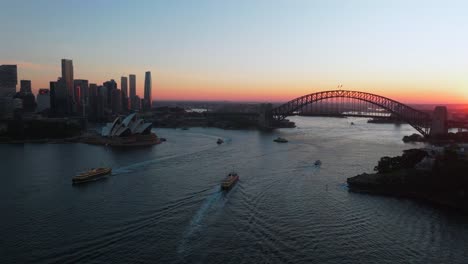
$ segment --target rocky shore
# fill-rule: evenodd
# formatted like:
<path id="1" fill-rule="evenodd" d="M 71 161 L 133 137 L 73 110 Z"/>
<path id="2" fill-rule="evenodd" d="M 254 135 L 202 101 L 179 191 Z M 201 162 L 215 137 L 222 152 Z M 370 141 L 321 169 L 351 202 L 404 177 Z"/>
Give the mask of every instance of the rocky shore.
<path id="1" fill-rule="evenodd" d="M 457 152 L 456 148 L 450 147 L 439 153 L 426 150 L 414 149 L 405 151 L 402 156 L 394 157 L 383 157 L 379 162 L 375 169 L 377 173 L 364 173 L 347 179 L 349 190 L 353 192 L 357 192 L 380 195 L 409 198 L 427 202 L 434 205 L 460 209 L 468 212 L 468 160 L 464 153 Z"/>

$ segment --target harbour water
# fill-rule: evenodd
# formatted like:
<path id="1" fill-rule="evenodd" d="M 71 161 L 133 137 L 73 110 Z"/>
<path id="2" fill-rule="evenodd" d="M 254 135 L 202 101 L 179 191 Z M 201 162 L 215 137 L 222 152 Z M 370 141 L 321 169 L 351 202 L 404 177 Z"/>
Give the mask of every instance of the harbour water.
<path id="1" fill-rule="evenodd" d="M 468 217 L 459 213 L 404 199 L 349 193 L 345 184 L 346 178 L 364 172 L 371 172 L 381 156 L 400 155 L 402 150 L 421 146 L 402 143 L 402 137 L 415 132 L 409 125 L 367 124 L 366 119 L 345 118 L 292 117 L 298 128 L 280 129 L 269 133 L 252 130 L 224 130 L 211 128 L 169 129 L 155 129 L 156 134 L 169 140 L 154 147 L 131 150 L 121 150 L 82 144 L 44 144 L 0 145 L 1 176 L 0 207 L 0 263 L 240 263 L 466 263 L 468 259 Z M 105 179 L 80 186 L 72 186 L 71 179 L 77 172 L 96 166 L 112 166 L 113 174 Z M 220 191 L 219 184 L 233 168 L 240 174 L 240 180 L 228 194 Z M 288 139 L 290 143 L 278 144 L 271 141 L 279 136 Z M 313 166 L 316 159 L 322 160 L 322 166 Z M 225 144 L 216 145 L 217 138 L 222 138 Z"/>

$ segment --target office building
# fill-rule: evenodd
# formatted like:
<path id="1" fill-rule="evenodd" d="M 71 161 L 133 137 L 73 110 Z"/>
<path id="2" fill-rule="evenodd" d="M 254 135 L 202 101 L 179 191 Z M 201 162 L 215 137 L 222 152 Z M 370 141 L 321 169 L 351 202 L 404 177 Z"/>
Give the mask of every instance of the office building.
<path id="1" fill-rule="evenodd" d="M 27 94 L 28 94 L 32 93 L 31 84 L 31 80 L 21 80 L 20 83 L 20 93 Z"/>
<path id="2" fill-rule="evenodd" d="M 16 92 L 16 87 L 18 82 L 17 73 L 17 65 L 0 65 L 0 116 L 8 117 L 12 117 L 14 108 L 14 101 L 13 97 L 15 96 Z"/>
<path id="3" fill-rule="evenodd" d="M 134 103 L 136 95 L 136 75 L 132 74 L 130 74 L 129 77 L 129 88 L 130 96 L 129 96 L 131 103 L 131 109 L 133 110 L 137 109 L 134 107 Z"/>
<path id="4" fill-rule="evenodd" d="M 37 102 L 37 106 L 36 110 L 37 112 L 41 112 L 47 109 L 50 109 L 51 105 L 50 104 L 50 93 L 49 89 L 39 89 L 36 100 Z"/>
<path id="5" fill-rule="evenodd" d="M 128 91 L 128 78 L 123 76 L 121 78 L 121 89 L 122 95 L 121 93 L 122 101 L 122 110 L 126 112 L 127 112 L 129 108 Z"/>
<path id="6" fill-rule="evenodd" d="M 106 100 L 106 105 L 107 109 L 113 109 L 113 103 L 114 105 L 113 98 L 113 94 L 116 89 L 117 91 L 117 83 L 112 79 L 109 81 L 107 81 L 102 84 L 106 87 L 107 96 L 106 94 L 106 96 L 107 102 Z"/>
<path id="7" fill-rule="evenodd" d="M 88 80 L 77 79 L 75 80 L 74 81 L 74 91 L 75 99 L 78 105 L 85 105 L 87 104 L 89 89 Z"/>
<path id="8" fill-rule="evenodd" d="M 121 78 L 121 90 L 124 95 L 128 96 L 128 78 L 123 76 Z"/>
<path id="9" fill-rule="evenodd" d="M 55 115 L 59 117 L 63 117 L 69 115 L 73 109 L 72 110 L 72 105 L 69 103 L 70 99 L 68 91 L 67 84 L 66 80 L 62 78 L 58 78 L 57 82 L 54 83 L 54 88 L 55 110 Z"/>

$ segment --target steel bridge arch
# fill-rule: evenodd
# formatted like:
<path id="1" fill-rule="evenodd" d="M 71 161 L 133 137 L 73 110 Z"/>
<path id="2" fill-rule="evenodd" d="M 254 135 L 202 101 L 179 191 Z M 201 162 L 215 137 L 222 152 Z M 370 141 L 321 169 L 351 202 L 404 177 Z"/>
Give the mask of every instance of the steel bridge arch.
<path id="1" fill-rule="evenodd" d="M 305 106 L 322 100 L 333 98 L 345 98 L 354 99 L 370 103 L 384 109 L 397 116 L 409 124 L 424 136 L 429 136 L 430 130 L 431 118 L 429 114 L 423 112 L 389 98 L 365 92 L 344 90 L 331 90 L 329 91 L 325 91 L 313 93 L 296 98 L 271 110 L 272 117 L 277 120 L 282 120 L 296 111 Z"/>

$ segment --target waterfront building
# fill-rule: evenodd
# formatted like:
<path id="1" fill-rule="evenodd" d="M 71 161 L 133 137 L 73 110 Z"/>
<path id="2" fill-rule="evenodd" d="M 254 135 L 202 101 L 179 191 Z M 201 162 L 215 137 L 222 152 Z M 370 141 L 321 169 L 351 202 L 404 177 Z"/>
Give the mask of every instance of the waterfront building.
<path id="1" fill-rule="evenodd" d="M 73 79 L 74 81 L 74 75 L 73 64 L 72 60 L 66 59 L 62 59 L 61 62 L 62 77 L 64 84 L 66 94 L 64 95 L 67 99 L 67 103 L 68 113 L 69 114 L 76 112 L 76 104 L 74 86 Z M 63 95 L 62 90 L 59 94 Z"/>
<path id="2" fill-rule="evenodd" d="M 144 102 L 145 102 L 143 106 L 145 111 L 147 111 L 151 110 L 152 102 L 151 94 L 152 90 L 152 85 L 151 72 L 149 71 L 148 70 L 145 74 L 144 94 Z"/>
<path id="3" fill-rule="evenodd" d="M 20 83 L 20 93 L 27 94 L 28 94 L 32 93 L 31 84 L 31 80 L 21 80 Z"/>
<path id="4" fill-rule="evenodd" d="M 136 109 L 136 105 L 134 106 L 135 99 L 136 95 L 136 77 L 134 74 L 130 74 L 129 77 L 129 88 L 130 96 L 129 96 L 131 103 L 131 109 L 134 110 Z"/>
<path id="5" fill-rule="evenodd" d="M 37 96 L 37 106 L 36 110 L 37 112 L 41 112 L 47 109 L 50 109 L 51 107 L 50 101 L 51 97 L 50 98 L 50 93 L 49 89 L 39 89 Z"/>

